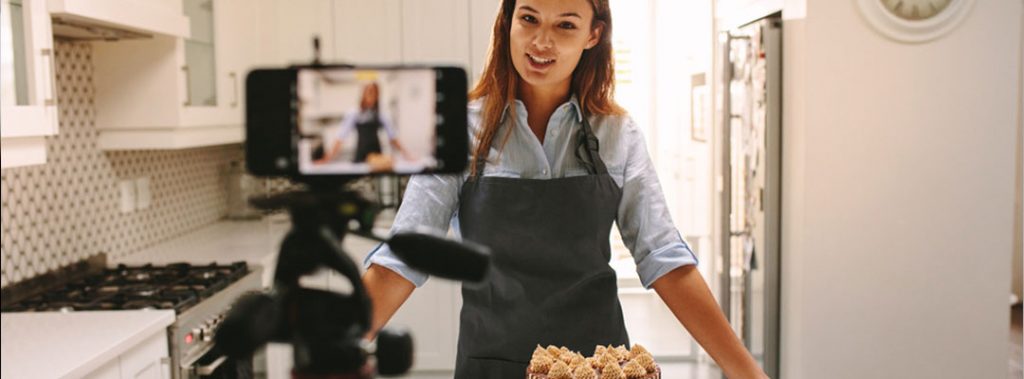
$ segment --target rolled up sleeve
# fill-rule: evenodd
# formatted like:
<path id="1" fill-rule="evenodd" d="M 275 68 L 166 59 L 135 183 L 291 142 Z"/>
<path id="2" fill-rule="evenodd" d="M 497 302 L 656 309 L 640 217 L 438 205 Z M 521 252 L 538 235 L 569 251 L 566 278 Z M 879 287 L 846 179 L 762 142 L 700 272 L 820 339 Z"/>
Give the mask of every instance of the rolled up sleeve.
<path id="1" fill-rule="evenodd" d="M 451 175 L 416 175 L 411 178 L 402 202 L 390 231 L 390 235 L 401 232 L 413 231 L 424 226 L 443 233 L 447 232 L 458 205 L 458 199 L 464 179 L 463 175 L 453 174 Z M 428 275 L 410 267 L 397 257 L 386 244 L 381 243 L 364 259 L 364 267 L 369 268 L 373 263 L 391 270 L 419 287 L 427 281 Z"/>
<path id="2" fill-rule="evenodd" d="M 642 133 L 632 120 L 628 119 L 626 127 L 623 131 L 625 142 L 628 146 L 627 158 L 624 167 L 622 199 L 619 206 L 617 224 L 624 243 L 631 252 L 637 267 L 637 272 L 644 287 L 650 289 L 654 282 L 665 274 L 679 267 L 698 263 L 695 255 L 674 225 L 655 170 L 647 151 Z"/>

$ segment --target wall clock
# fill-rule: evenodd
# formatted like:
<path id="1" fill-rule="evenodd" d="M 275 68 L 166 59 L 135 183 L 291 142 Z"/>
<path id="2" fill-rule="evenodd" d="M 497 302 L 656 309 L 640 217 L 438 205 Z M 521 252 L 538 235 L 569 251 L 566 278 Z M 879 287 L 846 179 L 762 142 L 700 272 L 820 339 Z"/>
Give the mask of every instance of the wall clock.
<path id="1" fill-rule="evenodd" d="M 925 42 L 938 38 L 952 30 L 965 18 L 973 4 L 973 0 L 856 0 L 863 15 L 869 23 L 881 34 L 898 41 L 910 43 L 918 43 Z"/>

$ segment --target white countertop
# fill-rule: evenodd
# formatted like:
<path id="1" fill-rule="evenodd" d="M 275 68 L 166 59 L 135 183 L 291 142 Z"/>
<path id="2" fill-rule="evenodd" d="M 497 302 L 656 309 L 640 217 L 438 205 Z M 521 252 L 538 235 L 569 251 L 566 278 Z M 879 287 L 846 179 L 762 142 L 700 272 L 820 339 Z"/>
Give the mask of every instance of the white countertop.
<path id="1" fill-rule="evenodd" d="M 0 367 L 0 376 L 7 378 L 51 378 L 82 377 L 121 355 L 147 338 L 157 333 L 165 333 L 165 329 L 175 321 L 175 312 L 168 310 L 141 310 L 137 311 L 98 311 L 80 312 L 0 313 L 0 355 L 4 364 Z"/>

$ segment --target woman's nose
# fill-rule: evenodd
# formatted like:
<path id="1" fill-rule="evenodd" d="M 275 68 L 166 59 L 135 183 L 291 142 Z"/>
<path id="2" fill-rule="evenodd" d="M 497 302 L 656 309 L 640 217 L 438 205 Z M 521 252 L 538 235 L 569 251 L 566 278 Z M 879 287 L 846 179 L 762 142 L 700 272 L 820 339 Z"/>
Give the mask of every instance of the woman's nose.
<path id="1" fill-rule="evenodd" d="M 554 42 L 551 36 L 550 32 L 542 29 L 535 35 L 532 42 L 535 48 L 540 51 L 545 51 L 552 48 L 554 44 Z"/>

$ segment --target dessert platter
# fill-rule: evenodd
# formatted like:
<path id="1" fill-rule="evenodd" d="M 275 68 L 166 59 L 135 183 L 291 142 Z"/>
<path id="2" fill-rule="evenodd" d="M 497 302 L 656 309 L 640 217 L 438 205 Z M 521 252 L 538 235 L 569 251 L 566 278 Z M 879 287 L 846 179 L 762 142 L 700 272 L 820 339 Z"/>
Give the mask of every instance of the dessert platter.
<path id="1" fill-rule="evenodd" d="M 624 346 L 596 346 L 593 354 L 588 357 L 578 352 L 572 351 L 565 347 L 549 346 L 545 348 L 538 345 L 534 351 L 527 369 L 526 379 L 661 379 L 661 370 L 649 352 L 642 345 L 634 344 L 632 348 L 628 349 Z"/>

